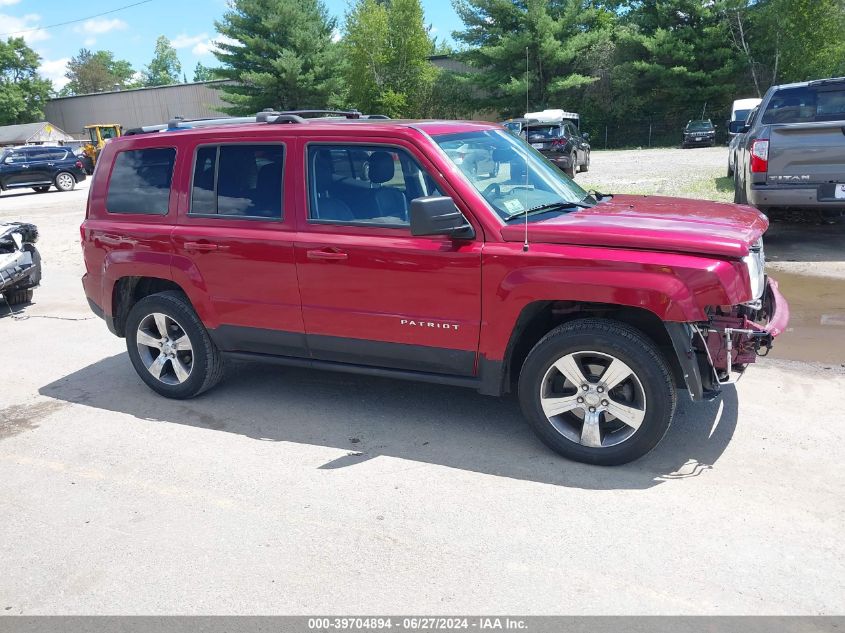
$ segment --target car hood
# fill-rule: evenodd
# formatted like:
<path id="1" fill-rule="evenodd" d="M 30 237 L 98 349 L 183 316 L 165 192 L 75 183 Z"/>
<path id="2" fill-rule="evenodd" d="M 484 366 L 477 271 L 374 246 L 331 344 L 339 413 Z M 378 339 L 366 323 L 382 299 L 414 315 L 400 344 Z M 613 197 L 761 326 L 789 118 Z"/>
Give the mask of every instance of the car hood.
<path id="1" fill-rule="evenodd" d="M 528 242 L 596 246 L 704 254 L 740 258 L 748 254 L 750 246 L 764 233 L 768 226 L 767 217 L 750 206 L 689 199 L 653 196 L 615 195 L 589 209 L 581 209 L 546 220 L 530 221 L 528 225 Z M 501 234 L 505 241 L 520 241 L 524 239 L 525 228 L 523 224 L 515 222 L 502 227 Z"/>

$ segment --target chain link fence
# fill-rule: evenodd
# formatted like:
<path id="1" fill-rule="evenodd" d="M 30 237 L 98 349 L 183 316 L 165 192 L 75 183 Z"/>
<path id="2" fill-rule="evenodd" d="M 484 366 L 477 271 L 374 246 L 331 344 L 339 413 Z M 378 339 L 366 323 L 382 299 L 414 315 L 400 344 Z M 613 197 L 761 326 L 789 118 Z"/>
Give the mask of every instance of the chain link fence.
<path id="1" fill-rule="evenodd" d="M 661 147 L 677 147 L 681 145 L 683 129 L 689 119 L 675 120 L 655 119 L 641 119 L 618 122 L 596 122 L 585 120 L 581 120 L 581 131 L 589 133 L 591 146 L 596 149 L 615 149 Z M 716 145 L 725 145 L 729 141 L 725 122 L 712 119 L 716 129 Z"/>

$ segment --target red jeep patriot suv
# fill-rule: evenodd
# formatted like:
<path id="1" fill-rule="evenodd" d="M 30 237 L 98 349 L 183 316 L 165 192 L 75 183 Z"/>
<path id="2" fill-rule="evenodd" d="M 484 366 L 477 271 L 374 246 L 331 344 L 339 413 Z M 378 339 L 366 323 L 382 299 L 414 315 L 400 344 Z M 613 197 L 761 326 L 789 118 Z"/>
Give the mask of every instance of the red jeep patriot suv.
<path id="1" fill-rule="evenodd" d="M 528 421 L 544 443 L 568 458 L 598 464 L 620 464 L 644 455 L 660 441 L 674 416 L 678 388 L 697 400 L 716 397 L 722 384 L 735 379 L 786 326 L 789 311 L 773 280 L 765 277 L 762 239 L 767 217 L 747 206 L 661 197 L 588 194 L 529 146 L 497 125 L 470 122 L 307 119 L 288 113 L 275 113 L 229 124 L 185 123 L 124 136 L 107 144 L 98 161 L 81 230 L 86 270 L 83 283 L 90 305 L 114 334 L 126 338 L 129 358 L 144 383 L 171 399 L 193 397 L 220 382 L 226 358 L 254 360 L 466 386 L 493 396 L 516 390 Z M 486 169 L 462 168 L 461 154 L 484 155 Z"/>

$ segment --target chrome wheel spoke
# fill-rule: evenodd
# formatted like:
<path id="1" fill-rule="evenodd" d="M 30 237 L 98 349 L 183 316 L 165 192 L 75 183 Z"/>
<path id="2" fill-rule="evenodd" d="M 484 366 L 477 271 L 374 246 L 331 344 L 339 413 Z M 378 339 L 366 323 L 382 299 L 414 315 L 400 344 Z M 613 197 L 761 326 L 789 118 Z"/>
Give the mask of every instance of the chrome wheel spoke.
<path id="1" fill-rule="evenodd" d="M 640 427 L 644 419 L 645 411 L 617 402 L 609 397 L 606 410 L 621 422 L 635 430 Z"/>
<path id="2" fill-rule="evenodd" d="M 614 358 L 612 362 L 603 373 L 600 379 L 607 391 L 609 391 L 631 376 L 633 372 L 625 363 L 618 359 Z"/>
<path id="3" fill-rule="evenodd" d="M 574 354 L 568 354 L 554 363 L 554 367 L 577 388 L 588 382 L 588 381 L 577 361 Z"/>
<path id="4" fill-rule="evenodd" d="M 155 313 L 153 316 L 158 330 L 161 337 L 164 338 L 168 336 L 167 321 L 167 317 L 163 314 L 159 313 Z"/>
<path id="5" fill-rule="evenodd" d="M 572 410 L 579 407 L 584 406 L 577 402 L 578 394 L 565 397 L 555 397 L 541 398 L 541 404 L 544 412 L 547 417 L 552 417 Z"/>
<path id="6" fill-rule="evenodd" d="M 600 427 L 600 413 L 596 411 L 592 412 L 587 411 L 584 418 L 583 425 L 581 430 L 580 443 L 585 446 L 592 447 L 601 447 L 602 443 Z"/>
<path id="7" fill-rule="evenodd" d="M 178 357 L 174 357 L 170 359 L 174 372 L 179 383 L 181 383 L 188 379 L 190 373 L 188 367 L 186 367 Z"/>
<path id="8" fill-rule="evenodd" d="M 172 347 L 176 350 L 181 351 L 192 351 L 192 346 L 189 339 L 187 335 L 183 335 L 183 336 L 176 340 L 172 343 Z"/>
<path id="9" fill-rule="evenodd" d="M 166 363 L 168 359 L 163 354 L 159 354 L 148 367 L 149 372 L 155 377 L 160 379 L 163 370 Z"/>
<path id="10" fill-rule="evenodd" d="M 158 349 L 161 345 L 161 339 L 154 337 L 148 333 L 142 330 L 138 330 L 136 338 L 138 344 L 143 345 L 150 348 Z"/>

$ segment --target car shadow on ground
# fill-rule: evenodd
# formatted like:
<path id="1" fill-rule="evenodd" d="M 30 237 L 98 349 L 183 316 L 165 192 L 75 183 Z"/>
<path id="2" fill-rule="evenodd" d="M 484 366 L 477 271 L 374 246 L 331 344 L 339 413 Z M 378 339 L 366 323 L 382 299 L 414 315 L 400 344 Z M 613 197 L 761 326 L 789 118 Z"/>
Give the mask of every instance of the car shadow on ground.
<path id="1" fill-rule="evenodd" d="M 489 398 L 467 389 L 323 371 L 243 363 L 229 365 L 226 380 L 214 390 L 190 401 L 169 400 L 152 393 L 136 376 L 125 353 L 92 364 L 41 388 L 38 393 L 52 398 L 165 423 L 180 424 L 243 435 L 262 441 L 279 441 L 330 446 L 347 452 L 319 468 L 326 469 L 353 467 L 365 460 L 387 456 L 552 485 L 591 489 L 646 489 L 671 480 L 697 476 L 713 466 L 729 443 L 737 423 L 737 393 L 731 385 L 718 401 L 693 404 L 682 394 L 675 422 L 661 444 L 650 454 L 634 463 L 612 468 L 589 466 L 562 459 L 539 442 L 525 423 L 515 398 Z"/>

